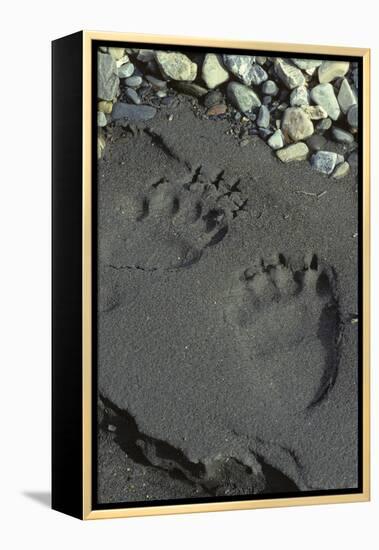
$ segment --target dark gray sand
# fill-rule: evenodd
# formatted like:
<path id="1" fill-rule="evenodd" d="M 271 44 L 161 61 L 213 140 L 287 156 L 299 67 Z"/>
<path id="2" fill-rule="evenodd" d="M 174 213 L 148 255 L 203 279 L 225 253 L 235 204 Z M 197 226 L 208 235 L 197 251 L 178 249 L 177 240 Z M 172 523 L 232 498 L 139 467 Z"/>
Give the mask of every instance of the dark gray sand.
<path id="1" fill-rule="evenodd" d="M 226 121 L 201 120 L 194 115 L 189 100 L 183 98 L 177 108 L 163 108 L 155 118 L 123 136 L 119 128 L 99 164 L 98 183 L 99 207 L 99 281 L 98 362 L 100 410 L 98 488 L 100 502 L 136 501 L 357 487 L 357 371 L 358 325 L 354 322 L 357 312 L 357 175 L 354 170 L 340 182 L 328 178 L 313 170 L 307 162 L 282 164 L 258 136 L 243 148 L 234 137 L 225 134 L 229 127 Z"/>

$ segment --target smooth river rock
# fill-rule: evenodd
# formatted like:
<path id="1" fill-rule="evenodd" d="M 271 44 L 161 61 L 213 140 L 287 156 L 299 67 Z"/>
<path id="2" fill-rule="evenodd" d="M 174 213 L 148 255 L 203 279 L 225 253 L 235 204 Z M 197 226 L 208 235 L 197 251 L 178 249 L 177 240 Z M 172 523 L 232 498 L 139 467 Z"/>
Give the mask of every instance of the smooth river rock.
<path id="1" fill-rule="evenodd" d="M 114 106 L 112 112 L 112 119 L 115 120 L 126 119 L 131 122 L 138 122 L 150 119 L 154 117 L 156 113 L 156 109 L 154 107 L 146 105 L 134 105 L 121 102 L 117 102 Z"/>
<path id="2" fill-rule="evenodd" d="M 285 110 L 282 120 L 281 128 L 283 133 L 288 135 L 294 142 L 298 141 L 305 140 L 313 134 L 314 130 L 313 124 L 308 115 L 304 111 L 304 110 L 298 107 L 290 107 Z"/>
<path id="3" fill-rule="evenodd" d="M 244 84 L 249 85 L 251 84 L 251 72 L 252 66 L 256 58 L 252 56 L 242 55 L 231 55 L 223 54 L 223 60 L 225 65 L 231 73 L 244 83 Z"/>
<path id="4" fill-rule="evenodd" d="M 156 54 L 156 60 L 162 72 L 166 78 L 182 81 L 191 81 L 195 80 L 197 73 L 197 65 L 190 60 L 187 56 L 181 53 L 177 52 L 158 51 Z"/>
<path id="5" fill-rule="evenodd" d="M 215 54 L 205 54 L 205 58 L 202 67 L 202 78 L 206 85 L 208 89 L 213 89 L 221 84 L 225 82 L 229 79 L 229 74 L 226 70 L 222 64 L 220 56 Z"/>
<path id="6" fill-rule="evenodd" d="M 357 99 L 347 79 L 343 78 L 337 97 L 341 110 L 345 115 L 352 106 L 357 104 Z"/>
<path id="7" fill-rule="evenodd" d="M 309 150 L 306 144 L 302 142 L 292 144 L 282 149 L 280 149 L 276 152 L 277 156 L 284 164 L 289 162 L 305 160 L 307 158 Z"/>
<path id="8" fill-rule="evenodd" d="M 242 112 L 248 112 L 255 108 L 260 107 L 261 103 L 260 99 L 254 91 L 250 88 L 242 84 L 235 82 L 229 82 L 227 89 L 227 94 L 229 99 L 236 108 Z"/>
<path id="9" fill-rule="evenodd" d="M 339 77 L 343 77 L 347 72 L 349 68 L 349 62 L 339 61 L 324 61 L 318 69 L 318 77 L 320 83 L 328 83 Z"/>
<path id="10" fill-rule="evenodd" d="M 322 107 L 326 112 L 331 119 L 335 121 L 339 118 L 340 114 L 340 108 L 337 99 L 335 95 L 333 86 L 329 83 L 324 83 L 315 86 L 311 91 L 310 96 L 313 102 Z"/>
<path id="11" fill-rule="evenodd" d="M 311 156 L 311 166 L 316 170 L 324 174 L 329 175 L 332 173 L 337 163 L 338 155 L 334 152 L 320 150 Z"/>
<path id="12" fill-rule="evenodd" d="M 109 101 L 113 100 L 117 95 L 119 87 L 119 78 L 117 74 L 117 66 L 115 61 L 111 55 L 98 52 L 98 77 L 97 88 L 98 98 Z"/>
<path id="13" fill-rule="evenodd" d="M 276 72 L 278 76 L 282 81 L 288 89 L 293 89 L 297 87 L 305 85 L 305 78 L 303 74 L 300 69 L 292 65 L 286 61 L 280 58 L 276 60 L 275 66 Z"/>

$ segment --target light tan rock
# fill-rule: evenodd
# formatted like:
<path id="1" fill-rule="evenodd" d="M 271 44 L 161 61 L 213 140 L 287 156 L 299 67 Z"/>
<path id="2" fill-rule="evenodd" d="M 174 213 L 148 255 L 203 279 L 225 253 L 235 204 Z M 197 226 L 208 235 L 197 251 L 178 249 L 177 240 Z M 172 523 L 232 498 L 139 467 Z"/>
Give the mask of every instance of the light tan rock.
<path id="1" fill-rule="evenodd" d="M 116 61 L 120 59 L 124 56 L 125 50 L 125 48 L 114 47 L 110 47 L 108 48 L 108 52 L 112 57 L 115 61 Z"/>
<path id="2" fill-rule="evenodd" d="M 313 106 L 306 105 L 302 105 L 301 108 L 309 117 L 312 120 L 319 120 L 327 118 L 328 115 L 324 108 L 318 105 Z"/>
<path id="3" fill-rule="evenodd" d="M 120 58 L 117 61 L 116 59 L 116 64 L 117 68 L 119 68 L 123 65 L 129 62 L 129 57 L 126 53 L 126 55 L 124 55 Z"/>
<path id="4" fill-rule="evenodd" d="M 305 143 L 300 142 L 288 146 L 282 149 L 277 150 L 276 154 L 279 159 L 284 163 L 288 163 L 288 162 L 305 160 L 308 156 L 309 150 Z"/>
<path id="5" fill-rule="evenodd" d="M 105 114 L 110 114 L 112 111 L 113 105 L 112 101 L 108 101 L 102 100 L 103 101 L 99 101 L 97 106 L 97 110 L 102 112 Z"/>
<path id="6" fill-rule="evenodd" d="M 213 89 L 219 85 L 227 81 L 229 77 L 229 74 L 223 66 L 221 62 L 220 56 L 213 54 L 206 54 L 203 64 L 202 69 L 202 77 L 208 89 Z"/>
<path id="7" fill-rule="evenodd" d="M 190 60 L 187 56 L 181 53 L 177 52 L 158 51 L 156 54 L 156 59 L 159 66 L 165 77 L 175 80 L 191 81 L 195 80 L 197 73 L 197 65 Z"/>
<path id="8" fill-rule="evenodd" d="M 332 81 L 337 78 L 345 76 L 349 68 L 349 62 L 339 61 L 324 61 L 318 69 L 318 77 L 320 83 L 328 83 Z"/>
<path id="9" fill-rule="evenodd" d="M 282 120 L 281 129 L 284 135 L 288 135 L 293 141 L 298 141 L 305 140 L 313 134 L 314 130 L 313 124 L 309 117 L 303 109 L 299 107 L 290 107 L 285 110 Z"/>
<path id="10" fill-rule="evenodd" d="M 348 174 L 350 170 L 350 166 L 348 162 L 346 161 L 338 165 L 337 166 L 334 171 L 332 175 L 333 179 L 340 179 L 344 177 Z"/>

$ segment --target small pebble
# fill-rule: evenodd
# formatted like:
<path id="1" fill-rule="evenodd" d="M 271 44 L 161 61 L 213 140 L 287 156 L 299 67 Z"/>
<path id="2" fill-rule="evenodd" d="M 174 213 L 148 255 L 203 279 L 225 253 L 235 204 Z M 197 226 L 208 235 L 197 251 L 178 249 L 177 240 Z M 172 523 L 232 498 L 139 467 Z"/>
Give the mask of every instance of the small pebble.
<path id="1" fill-rule="evenodd" d="M 344 130 L 335 126 L 333 126 L 331 132 L 332 136 L 334 140 L 340 143 L 347 144 L 349 144 L 355 141 L 354 137 L 351 133 Z"/>
<path id="2" fill-rule="evenodd" d="M 204 96 L 204 103 L 205 107 L 211 107 L 214 105 L 221 103 L 223 100 L 223 94 L 218 90 L 214 90 L 209 92 Z"/>
<path id="3" fill-rule="evenodd" d="M 340 163 L 335 169 L 332 175 L 333 179 L 340 179 L 344 177 L 348 174 L 350 170 L 350 166 L 348 162 L 344 161 L 345 162 Z"/>
<path id="4" fill-rule="evenodd" d="M 322 132 L 330 129 L 332 125 L 332 121 L 330 118 L 326 118 L 319 121 L 316 127 L 317 130 Z"/>
<path id="5" fill-rule="evenodd" d="M 206 115 L 209 116 L 216 116 L 221 115 L 225 113 L 227 109 L 227 106 L 224 104 L 217 104 L 212 106 L 206 111 Z"/>
<path id="6" fill-rule="evenodd" d="M 325 119 L 327 118 L 327 114 L 324 108 L 318 105 L 302 105 L 301 107 L 304 112 L 308 115 L 311 120 L 316 120 Z"/>
<path id="7" fill-rule="evenodd" d="M 181 82 L 176 82 L 175 81 L 174 86 L 179 92 L 199 98 L 207 94 L 208 90 L 205 88 L 194 83 L 190 82 L 183 82 L 179 81 Z"/>
<path id="8" fill-rule="evenodd" d="M 355 151 L 351 153 L 348 158 L 348 161 L 351 167 L 356 169 L 358 167 L 359 159 L 358 153 L 359 152 Z"/>
<path id="9" fill-rule="evenodd" d="M 133 103 L 137 105 L 141 104 L 141 100 L 136 91 L 132 88 L 126 88 L 126 89 L 125 93 L 127 98 Z"/>
<path id="10" fill-rule="evenodd" d="M 125 48 L 114 47 L 110 47 L 108 48 L 108 52 L 112 57 L 113 59 L 117 61 L 123 57 L 125 52 Z"/>
<path id="11" fill-rule="evenodd" d="M 277 129 L 271 136 L 268 140 L 267 142 L 270 147 L 274 150 L 276 150 L 281 149 L 284 145 L 284 141 L 282 133 L 280 129 Z"/>
<path id="12" fill-rule="evenodd" d="M 241 140 L 239 144 L 241 147 L 245 147 L 246 146 L 250 143 L 250 139 L 249 138 L 245 138 Z"/>
<path id="13" fill-rule="evenodd" d="M 267 80 L 262 84 L 262 88 L 261 88 L 263 93 L 270 96 L 275 96 L 278 92 L 279 89 L 276 83 L 272 80 Z"/>
<path id="14" fill-rule="evenodd" d="M 308 90 L 306 86 L 300 86 L 294 89 L 293 89 L 290 95 L 290 102 L 291 106 L 296 106 L 309 105 L 309 103 Z"/>
<path id="15" fill-rule="evenodd" d="M 264 65 L 266 63 L 267 59 L 267 57 L 261 56 L 256 56 L 255 59 L 256 63 L 258 63 L 260 65 Z"/>
<path id="16" fill-rule="evenodd" d="M 258 64 L 253 64 L 250 71 L 250 76 L 251 84 L 257 86 L 258 86 L 268 79 L 268 76 L 265 70 Z"/>
<path id="17" fill-rule="evenodd" d="M 113 102 L 111 101 L 105 101 L 103 100 L 98 102 L 97 109 L 99 111 L 101 111 L 106 114 L 110 114 L 112 111 L 113 106 Z"/>
<path id="18" fill-rule="evenodd" d="M 107 122 L 106 116 L 105 116 L 104 112 L 100 111 L 98 111 L 97 114 L 97 126 L 102 127 L 106 126 Z"/>
<path id="19" fill-rule="evenodd" d="M 151 75 L 147 75 L 145 78 L 152 86 L 155 90 L 159 90 L 166 89 L 167 87 L 167 82 L 163 80 L 161 80 Z"/>
<path id="20" fill-rule="evenodd" d="M 248 112 L 261 105 L 261 102 L 257 94 L 249 87 L 239 83 L 235 82 L 229 82 L 227 89 L 227 94 L 229 99 L 234 106 L 239 110 L 243 112 Z"/>
<path id="21" fill-rule="evenodd" d="M 357 105 L 352 105 L 354 106 L 351 106 L 347 114 L 347 119 L 350 126 L 355 129 L 358 128 L 358 109 Z"/>
<path id="22" fill-rule="evenodd" d="M 272 135 L 272 131 L 266 128 L 259 128 L 259 134 L 262 139 L 265 140 Z"/>
<path id="23" fill-rule="evenodd" d="M 126 78 L 125 83 L 128 87 L 137 88 L 142 84 L 142 78 L 139 76 L 133 76 Z"/>
<path id="24" fill-rule="evenodd" d="M 258 127 L 263 128 L 268 128 L 270 124 L 270 113 L 268 109 L 265 105 L 261 105 L 258 115 L 257 119 L 257 123 Z"/>
<path id="25" fill-rule="evenodd" d="M 310 150 L 314 151 L 318 151 L 323 149 L 326 145 L 327 141 L 325 137 L 319 134 L 315 134 L 308 138 L 306 142 Z"/>
<path id="26" fill-rule="evenodd" d="M 121 66 L 118 70 L 118 74 L 119 78 L 127 78 L 131 76 L 133 74 L 134 70 L 134 65 L 131 63 L 126 63 L 126 64 Z"/>

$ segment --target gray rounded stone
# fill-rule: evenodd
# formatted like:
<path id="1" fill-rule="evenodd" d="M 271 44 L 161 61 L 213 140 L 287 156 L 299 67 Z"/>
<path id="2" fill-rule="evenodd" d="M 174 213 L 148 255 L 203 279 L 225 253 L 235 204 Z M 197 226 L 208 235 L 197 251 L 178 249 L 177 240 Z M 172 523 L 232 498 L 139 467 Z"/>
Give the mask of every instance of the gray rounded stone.
<path id="1" fill-rule="evenodd" d="M 359 160 L 359 156 L 357 151 L 354 151 L 349 155 L 348 160 L 351 167 L 356 168 L 358 167 Z"/>
<path id="2" fill-rule="evenodd" d="M 323 149 L 326 145 L 327 141 L 325 137 L 319 134 L 315 134 L 308 138 L 306 142 L 310 150 L 314 151 L 318 151 Z"/>
<path id="3" fill-rule="evenodd" d="M 141 100 L 139 96 L 136 91 L 132 88 L 127 88 L 125 92 L 126 95 L 129 100 L 133 103 L 137 105 L 141 104 Z"/>
<path id="4" fill-rule="evenodd" d="M 125 83 L 128 87 L 137 88 L 142 84 L 142 77 L 138 76 L 132 76 L 128 78 L 126 78 Z"/>
<path id="5" fill-rule="evenodd" d="M 268 128 L 270 124 L 270 113 L 268 109 L 265 105 L 261 105 L 258 115 L 257 122 L 258 127 L 263 128 Z"/>
<path id="6" fill-rule="evenodd" d="M 332 122 L 330 118 L 326 118 L 319 121 L 316 127 L 317 130 L 322 132 L 326 131 L 330 129 L 332 125 Z"/>
<path id="7" fill-rule="evenodd" d="M 223 99 L 223 93 L 218 90 L 214 90 L 207 93 L 204 98 L 204 105 L 208 108 L 218 104 L 222 103 Z"/>
<path id="8" fill-rule="evenodd" d="M 138 60 L 144 63 L 154 60 L 155 54 L 154 50 L 142 49 L 140 49 L 138 53 L 137 58 Z"/>
<path id="9" fill-rule="evenodd" d="M 272 80 L 266 80 L 262 85 L 262 89 L 261 87 L 263 94 L 265 94 L 271 96 L 275 96 L 278 92 L 279 89 L 276 83 Z"/>
<path id="10" fill-rule="evenodd" d="M 346 144 L 350 144 L 354 142 L 354 137 L 351 133 L 344 130 L 335 126 L 333 126 L 331 132 L 332 136 L 334 140 L 340 143 Z"/>
<path id="11" fill-rule="evenodd" d="M 293 89 L 290 95 L 290 102 L 291 106 L 295 106 L 308 105 L 309 103 L 309 95 L 308 90 L 306 86 L 300 86 L 298 87 Z"/>
<path id="12" fill-rule="evenodd" d="M 104 112 L 100 111 L 98 111 L 97 114 L 97 126 L 102 127 L 106 126 L 107 122 L 106 116 L 105 116 Z"/>
<path id="13" fill-rule="evenodd" d="M 127 78 L 133 75 L 134 71 L 134 66 L 133 64 L 129 62 L 121 66 L 118 70 L 118 76 L 121 78 Z"/>
<path id="14" fill-rule="evenodd" d="M 173 84 L 175 88 L 176 89 L 182 93 L 196 97 L 201 97 L 207 94 L 208 90 L 207 89 L 192 82 L 184 82 L 178 81 Z"/>
<path id="15" fill-rule="evenodd" d="M 310 96 L 313 102 L 323 107 L 326 112 L 331 119 L 335 121 L 339 118 L 340 112 L 340 108 L 337 99 L 335 95 L 333 86 L 329 83 L 323 83 L 315 86 L 311 91 Z"/>
<path id="16" fill-rule="evenodd" d="M 358 128 L 358 106 L 356 105 L 352 105 L 354 106 L 351 106 L 347 114 L 347 118 L 349 125 L 353 128 Z"/>
<path id="17" fill-rule="evenodd" d="M 256 108 L 261 106 L 261 102 L 259 98 L 255 92 L 250 88 L 242 84 L 235 82 L 229 82 L 227 89 L 227 95 L 232 104 L 239 110 L 242 112 L 248 112 Z"/>
<path id="18" fill-rule="evenodd" d="M 134 105 L 126 103 L 121 102 L 117 102 L 114 106 L 112 112 L 112 119 L 115 120 L 126 119 L 131 122 L 136 122 L 148 120 L 154 117 L 156 113 L 156 109 L 154 107 L 146 105 Z"/>
<path id="19" fill-rule="evenodd" d="M 146 75 L 146 79 L 152 86 L 155 90 L 165 90 L 167 87 L 167 82 L 163 80 L 157 78 L 151 75 Z"/>
<path id="20" fill-rule="evenodd" d="M 267 57 L 263 56 L 256 56 L 255 59 L 256 63 L 261 64 L 259 65 L 264 65 L 266 63 L 267 59 Z"/>

